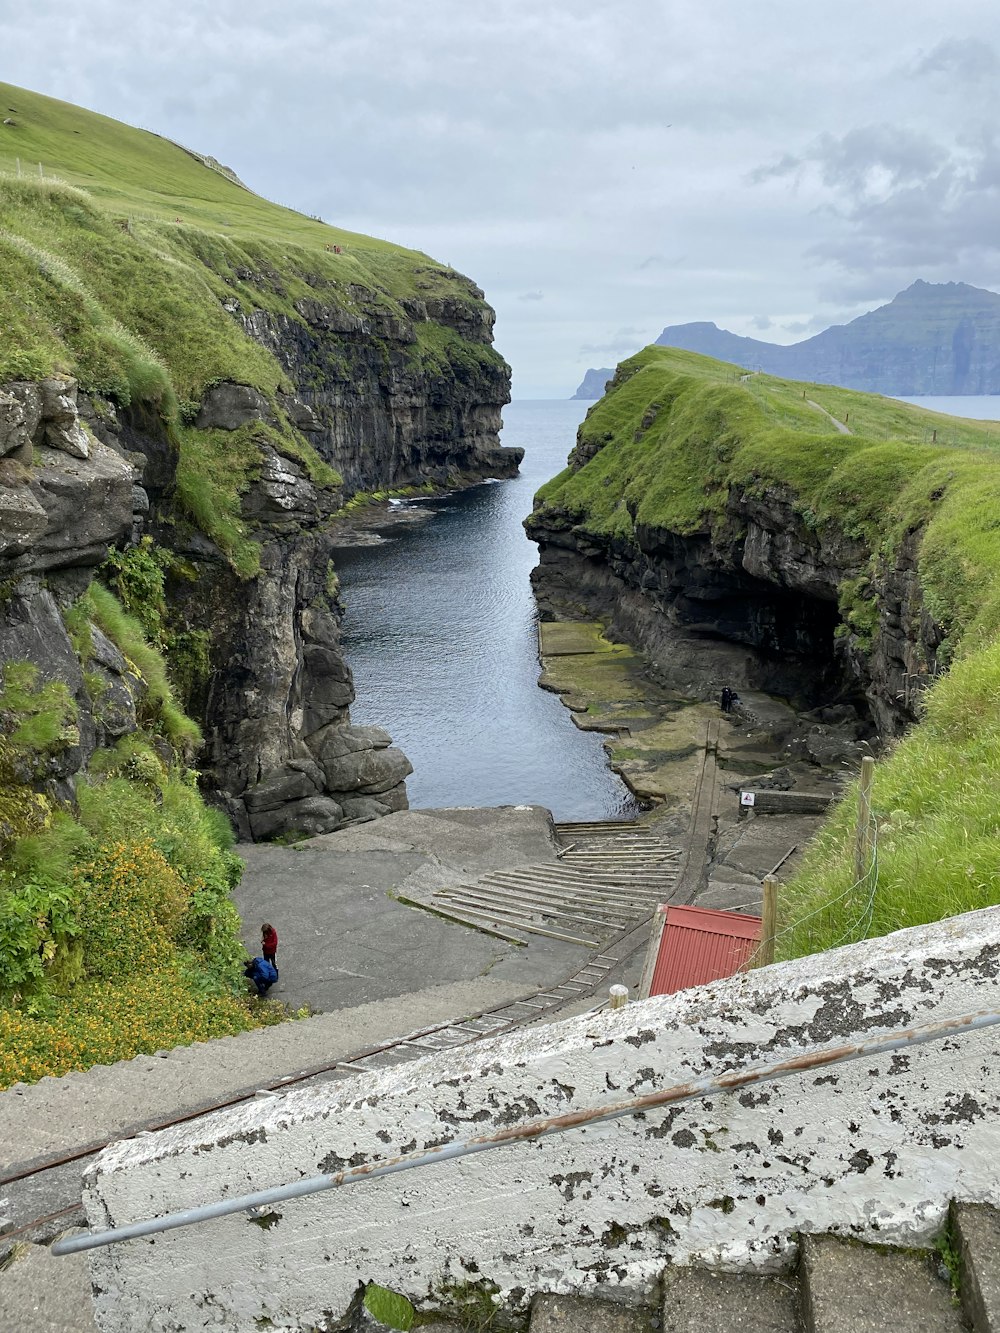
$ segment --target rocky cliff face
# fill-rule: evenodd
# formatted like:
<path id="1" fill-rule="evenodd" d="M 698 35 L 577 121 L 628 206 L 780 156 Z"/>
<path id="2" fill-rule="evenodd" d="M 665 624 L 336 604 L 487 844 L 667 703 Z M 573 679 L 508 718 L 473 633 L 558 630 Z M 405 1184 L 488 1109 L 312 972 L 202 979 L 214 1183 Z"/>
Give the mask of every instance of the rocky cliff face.
<path id="1" fill-rule="evenodd" d="M 146 534 L 176 557 L 166 582 L 173 629 L 208 644 L 205 668 L 191 683 L 188 705 L 202 724 L 206 742 L 199 761 L 207 789 L 227 810 L 244 836 L 326 832 L 348 819 L 404 808 L 409 763 L 381 728 L 352 726 L 349 711 L 355 690 L 340 648 L 339 609 L 329 564 L 337 513 L 349 493 L 424 483 L 459 485 L 515 472 L 522 452 L 498 446 L 500 410 L 509 397 L 507 368 L 489 350 L 493 313 L 471 302 L 411 303 L 409 321 L 363 310 L 359 316 L 318 300 L 300 302 L 298 321 L 233 306 L 229 313 L 285 367 L 294 390 L 269 401 L 258 389 L 228 382 L 211 386 L 199 406 L 194 426 L 207 432 L 248 432 L 258 459 L 241 499 L 241 521 L 260 548 L 259 573 L 241 578 L 222 549 L 175 507 L 177 448 L 162 420 L 138 404 L 125 409 L 79 392 L 72 378 L 6 383 L 0 391 L 0 663 L 30 660 L 46 679 L 66 681 L 79 709 L 79 742 L 64 748 L 51 777 L 53 795 L 71 798 L 73 774 L 85 768 L 93 749 L 130 730 L 143 697 L 142 674 L 91 625 L 89 656 L 81 662 L 61 617 L 84 589 L 112 547 L 126 548 Z M 273 425 L 277 409 L 318 456 L 341 473 L 344 485 L 316 484 L 301 460 L 283 452 Z M 459 341 L 437 359 L 421 355 L 421 327 L 433 319 L 435 335 L 454 333 Z M 105 680 L 99 707 L 94 703 L 93 673 Z"/>
<path id="2" fill-rule="evenodd" d="M 899 735 L 916 720 L 921 689 L 937 670 L 937 653 L 945 634 L 922 606 L 913 538 L 906 542 L 896 561 L 870 580 L 871 553 L 864 543 L 826 525 L 821 529 L 807 526 L 790 496 L 774 485 L 760 495 L 730 487 L 724 521 L 699 533 L 683 535 L 640 523 L 631 539 L 596 534 L 551 506 L 540 509 L 525 523 L 542 556 L 532 577 L 543 616 L 598 615 L 617 633 L 649 650 L 662 677 L 682 689 L 697 679 L 706 695 L 728 683 L 788 696 L 805 708 L 846 701 L 866 707 L 882 737 Z M 844 584 L 858 587 L 859 620 L 843 619 Z"/>

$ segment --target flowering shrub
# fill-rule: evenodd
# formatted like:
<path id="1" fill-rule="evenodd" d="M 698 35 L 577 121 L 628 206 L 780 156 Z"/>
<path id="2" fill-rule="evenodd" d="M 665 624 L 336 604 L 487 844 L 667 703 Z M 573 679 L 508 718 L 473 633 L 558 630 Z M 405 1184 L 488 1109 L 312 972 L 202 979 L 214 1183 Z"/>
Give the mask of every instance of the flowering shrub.
<path id="1" fill-rule="evenodd" d="M 204 805 L 188 761 L 199 732 L 173 701 L 162 656 L 107 589 L 94 585 L 66 614 L 68 632 L 86 673 L 97 624 L 113 639 L 145 686 L 139 728 L 92 755 L 88 771 L 77 778 L 75 803 L 63 804 L 37 790 L 49 775 L 50 756 L 79 741 L 75 702 L 64 682 L 46 682 L 32 663 L 8 663 L 0 672 L 0 1087 L 258 1027 L 285 1018 L 283 1006 L 247 998 L 239 918 L 230 893 L 243 872 L 227 819 Z M 144 545 L 127 568 L 130 589 L 140 592 L 155 553 Z"/>
<path id="2" fill-rule="evenodd" d="M 32 1014 L 13 1008 L 0 1008 L 0 1090 L 16 1082 L 33 1082 L 46 1075 L 58 1075 L 173 1047 L 246 1031 L 285 1016 L 280 1005 L 243 999 L 228 993 L 208 995 L 194 993 L 178 967 L 170 965 L 159 971 L 145 971 L 113 982 L 87 981 L 78 984 L 69 996 L 47 1002 L 44 1013 Z"/>
<path id="3" fill-rule="evenodd" d="M 174 956 L 174 938 L 187 907 L 188 889 L 150 838 L 108 844 L 76 872 L 83 890 L 78 924 L 88 976 L 117 980 L 165 966 Z"/>

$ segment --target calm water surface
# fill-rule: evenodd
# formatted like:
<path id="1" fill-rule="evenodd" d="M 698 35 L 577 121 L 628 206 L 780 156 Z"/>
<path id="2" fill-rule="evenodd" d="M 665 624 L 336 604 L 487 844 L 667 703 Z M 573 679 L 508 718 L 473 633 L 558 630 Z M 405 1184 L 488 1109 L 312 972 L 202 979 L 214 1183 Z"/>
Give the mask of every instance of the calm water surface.
<path id="1" fill-rule="evenodd" d="M 386 545 L 344 549 L 334 554 L 345 601 L 344 645 L 358 691 L 352 721 L 384 725 L 415 766 L 407 783 L 412 807 L 537 803 L 549 807 L 558 818 L 602 818 L 634 813 L 636 805 L 622 782 L 610 771 L 598 736 L 578 731 L 557 697 L 538 688 L 536 611 L 528 577 L 538 555 L 521 528 L 538 486 L 561 470 L 589 403 L 576 401 L 519 401 L 505 408 L 502 443 L 526 449 L 519 477 L 430 502 L 436 515 L 425 523 L 389 531 Z"/>
<path id="2" fill-rule="evenodd" d="M 952 415 L 980 420 L 993 420 L 1000 421 L 1000 395 L 969 396 L 919 396 L 909 397 L 899 396 L 901 400 L 927 409 Z"/>
<path id="3" fill-rule="evenodd" d="M 347 609 L 343 638 L 359 696 L 351 711 L 354 722 L 384 724 L 415 766 L 407 785 L 413 807 L 540 803 L 562 819 L 611 817 L 636 810 L 629 792 L 608 767 L 598 736 L 578 731 L 556 697 L 538 688 L 536 612 L 528 578 L 538 554 L 521 527 L 538 486 L 561 470 L 589 403 L 561 401 L 516 401 L 504 410 L 503 443 L 526 448 L 520 476 L 513 480 L 483 485 L 459 495 L 429 502 L 436 516 L 421 524 L 389 531 L 386 545 L 343 549 L 335 555 Z M 1000 420 L 1000 397 L 905 398 L 929 409 L 972 418 Z"/>

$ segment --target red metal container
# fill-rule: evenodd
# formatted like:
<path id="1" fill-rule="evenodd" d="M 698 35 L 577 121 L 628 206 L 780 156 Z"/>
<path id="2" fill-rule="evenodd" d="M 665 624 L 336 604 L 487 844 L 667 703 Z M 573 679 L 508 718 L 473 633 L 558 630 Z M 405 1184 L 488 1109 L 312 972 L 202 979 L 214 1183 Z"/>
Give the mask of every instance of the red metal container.
<path id="1" fill-rule="evenodd" d="M 687 906 L 667 906 L 659 910 L 665 913 L 649 994 L 654 995 L 668 994 L 730 976 L 739 971 L 752 954 L 760 941 L 761 918 L 727 911 Z"/>

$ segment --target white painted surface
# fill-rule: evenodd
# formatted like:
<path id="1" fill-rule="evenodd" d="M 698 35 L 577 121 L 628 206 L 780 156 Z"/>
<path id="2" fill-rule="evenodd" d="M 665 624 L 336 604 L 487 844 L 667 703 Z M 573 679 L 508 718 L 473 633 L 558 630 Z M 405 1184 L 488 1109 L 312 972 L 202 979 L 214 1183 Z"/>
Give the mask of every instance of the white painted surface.
<path id="1" fill-rule="evenodd" d="M 252 1329 L 264 1318 L 285 1329 L 323 1328 L 343 1313 L 359 1283 L 372 1280 L 432 1303 L 448 1284 L 490 1279 L 516 1301 L 537 1290 L 568 1292 L 609 1284 L 639 1295 L 667 1263 L 707 1262 L 730 1267 L 778 1268 L 791 1255 L 796 1232 L 833 1230 L 890 1243 L 926 1242 L 940 1227 L 948 1199 L 1000 1200 L 1000 1032 L 992 1029 L 698 1101 L 288 1203 L 268 1230 L 242 1215 L 94 1252 L 98 1320 L 103 1330 Z M 651 1092 L 710 1073 L 776 1062 L 815 1046 L 833 1045 L 1000 1004 L 1000 909 L 989 910 L 615 1011 L 540 1027 L 319 1090 L 290 1093 L 105 1150 L 88 1178 L 87 1205 L 93 1227 L 122 1224 L 535 1118 Z"/>

